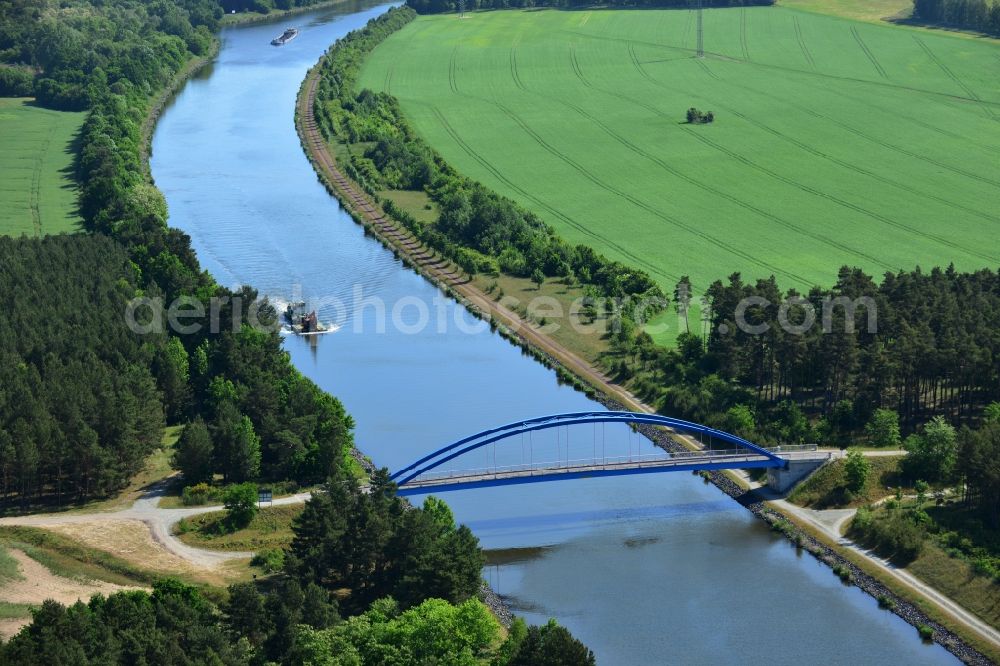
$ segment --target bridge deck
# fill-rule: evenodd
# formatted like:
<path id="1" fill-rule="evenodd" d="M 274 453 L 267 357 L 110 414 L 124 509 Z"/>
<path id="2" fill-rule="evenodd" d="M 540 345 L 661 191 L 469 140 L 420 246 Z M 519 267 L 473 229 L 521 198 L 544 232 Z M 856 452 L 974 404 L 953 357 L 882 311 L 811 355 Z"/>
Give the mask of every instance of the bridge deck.
<path id="1" fill-rule="evenodd" d="M 438 472 L 428 472 L 399 486 L 399 494 L 404 495 L 438 492 L 476 487 L 483 487 L 520 484 L 554 480 L 678 471 L 779 467 L 782 463 L 771 458 L 746 451 L 727 451 L 712 452 L 703 451 L 611 458 L 600 461 L 565 461 L 519 465 L 485 469 Z"/>

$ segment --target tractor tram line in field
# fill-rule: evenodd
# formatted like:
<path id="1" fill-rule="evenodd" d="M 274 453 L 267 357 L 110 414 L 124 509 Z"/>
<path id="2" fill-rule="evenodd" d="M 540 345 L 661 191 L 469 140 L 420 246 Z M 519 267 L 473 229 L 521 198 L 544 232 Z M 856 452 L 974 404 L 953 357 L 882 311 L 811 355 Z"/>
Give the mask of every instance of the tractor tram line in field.
<path id="1" fill-rule="evenodd" d="M 774 100 L 797 108 L 805 113 L 833 124 L 872 143 L 914 159 L 920 160 L 967 178 L 979 181 L 985 184 L 1000 188 L 1000 182 L 940 161 L 928 156 L 877 138 L 851 125 L 825 114 L 787 99 L 780 99 L 770 94 L 730 80 L 731 85 L 741 88 L 751 93 L 770 98 Z"/>
<path id="2" fill-rule="evenodd" d="M 984 45 L 932 34 L 922 35 L 930 55 L 904 29 L 888 29 L 781 7 L 706 10 L 706 58 L 689 48 L 693 11 L 592 12 L 585 25 L 579 14 L 541 10 L 475 13 L 460 22 L 443 15 L 422 17 L 377 48 L 362 69 L 361 86 L 382 85 L 391 61 L 396 65 L 394 91 L 417 132 L 460 169 L 522 202 L 576 241 L 648 270 L 664 288 L 673 288 L 673 273 L 690 273 L 701 288 L 735 270 L 754 280 L 772 275 L 799 288 L 824 282 L 841 265 L 854 265 L 875 273 L 954 262 L 961 271 L 996 264 L 1000 251 L 994 239 L 972 243 L 984 226 L 1000 223 L 1000 174 L 991 156 L 990 122 L 975 106 L 1000 111 L 1000 96 L 977 65 L 998 57 Z M 716 123 L 706 128 L 683 125 L 683 109 L 692 106 L 717 112 Z M 952 220 L 947 233 L 931 223 L 938 218 Z"/>
<path id="3" fill-rule="evenodd" d="M 758 207 L 733 195 L 694 178 L 671 166 L 665 161 L 646 151 L 619 134 L 606 124 L 580 107 L 566 100 L 555 98 L 546 98 L 556 101 L 573 110 L 595 124 L 616 141 L 631 152 L 652 162 L 671 175 L 682 180 L 715 196 L 725 199 L 738 206 L 767 219 L 791 231 L 876 263 L 882 264 L 886 270 L 893 270 L 891 266 L 884 264 L 877 258 L 822 234 L 813 232 Z M 601 89 L 596 90 L 613 94 Z"/>
<path id="4" fill-rule="evenodd" d="M 929 233 L 874 212 L 829 193 L 822 191 L 780 174 L 748 158 L 717 143 L 690 127 L 685 127 L 692 137 L 703 143 L 756 170 L 799 190 L 815 196 L 823 198 L 883 223 L 926 238 L 988 261 L 994 261 L 996 257 L 961 245 L 944 236 Z M 630 54 L 634 65 L 647 80 L 672 93 L 678 92 L 659 81 L 646 72 L 636 55 L 634 49 L 630 46 Z M 880 264 L 886 270 L 897 268 L 876 260 L 869 255 L 854 251 L 865 258 Z M 759 124 L 729 107 L 720 103 L 720 107 L 748 120 L 753 124 Z M 846 168 L 856 172 L 859 168 L 844 162 L 827 158 Z M 929 198 L 934 198 L 949 206 L 964 207 L 929 194 Z M 900 186 L 889 179 L 882 178 L 870 172 L 865 173 L 892 185 Z M 975 211 L 975 215 L 992 220 L 997 218 Z M 918 195 L 925 194 L 904 186 L 900 187 Z M 764 213 L 767 218 L 778 223 L 779 219 Z M 847 246 L 834 243 L 839 249 L 850 250 Z M 796 226 L 786 221 L 783 226 Z M 818 239 L 817 235 L 806 234 Z M 781 137 L 781 132 L 773 131 Z M 762 129 L 767 126 L 759 125 Z"/>
<path id="5" fill-rule="evenodd" d="M 808 48 L 808 46 L 804 38 L 798 18 L 799 17 L 793 16 L 793 23 L 796 36 L 799 46 L 805 60 L 810 67 L 815 70 L 816 68 L 816 64 Z"/>
<path id="6" fill-rule="evenodd" d="M 829 194 L 804 185 L 758 164 L 753 161 L 710 140 L 690 128 L 686 128 L 698 140 L 759 171 L 812 195 L 825 198 L 882 222 L 989 261 L 995 261 L 996 257 L 958 244 L 946 237 L 927 233 L 873 212 Z M 908 186 L 825 154 L 753 119 L 713 99 L 712 103 L 758 127 L 775 135 L 818 157 L 829 160 L 842 167 L 901 189 L 915 195 L 926 197 L 989 221 L 997 222 L 999 218 Z M 673 93 L 679 92 L 666 86 L 647 72 L 630 43 L 629 52 L 634 65 L 645 79 Z M 797 228 L 792 224 L 751 206 L 752 210 L 776 222 L 817 239 L 821 238 Z M 885 270 L 894 270 L 892 266 L 883 263 L 870 256 L 836 243 L 830 242 L 841 249 L 851 251 L 882 266 Z M 712 188 L 713 192 L 746 207 L 741 201 Z M 650 106 L 643 105 L 665 117 L 665 113 Z M 739 86 L 752 92 L 758 92 L 746 86 Z M 699 64 L 708 69 L 700 59 L 695 59 Z M 664 166 L 662 160 L 654 159 L 660 166 Z M 972 175 L 960 170 L 961 175 Z M 821 114 L 815 114 L 819 117 L 829 119 Z M 691 179 L 685 178 L 688 182 L 697 183 Z M 617 94 L 610 91 L 603 91 L 613 95 Z M 802 108 L 806 111 L 813 113 L 811 109 Z M 713 72 L 713 78 L 720 79 Z M 890 146 L 880 141 L 880 145 Z M 606 132 L 608 127 L 601 125 Z M 939 166 L 948 167 L 935 162 Z"/>
<path id="7" fill-rule="evenodd" d="M 997 120 L 998 117 L 989 104 L 982 104 L 983 100 L 966 84 L 949 69 L 934 53 L 919 36 L 913 34 L 913 39 L 934 63 L 958 86 L 972 99 L 979 103 L 980 105 L 992 120 Z"/>
<path id="8" fill-rule="evenodd" d="M 667 223 L 690 234 L 701 238 L 771 272 L 776 275 L 781 275 L 801 283 L 809 283 L 805 278 L 787 270 L 782 269 L 742 250 L 729 242 L 708 233 L 675 217 L 627 192 L 610 184 L 556 148 L 535 131 L 519 116 L 506 106 L 496 100 L 495 105 L 524 131 L 528 134 L 546 151 L 558 159 L 564 162 L 598 187 L 628 202 Z"/>
<path id="9" fill-rule="evenodd" d="M 760 129 L 815 156 L 833 163 L 841 167 L 900 189 L 910 194 L 929 199 L 975 216 L 990 222 L 1000 222 L 1000 216 L 992 215 L 919 189 L 851 163 L 847 162 L 813 147 L 738 111 L 733 107 L 700 93 L 703 97 L 714 105 Z M 601 92 L 614 96 L 619 96 L 643 107 L 664 118 L 669 117 L 667 113 L 643 102 L 610 90 L 595 88 Z M 722 80 L 718 75 L 714 73 L 702 59 L 694 59 L 698 64 L 715 79 Z M 582 73 L 574 56 L 574 66 L 583 82 Z M 957 247 L 967 252 L 974 252 L 967 248 Z M 931 126 L 927 126 L 928 129 L 937 130 Z M 588 83 L 584 83 L 590 87 L 595 87 Z M 734 83 L 727 79 L 726 83 Z M 992 260 L 991 256 L 984 257 Z M 918 234 L 922 232 L 914 230 Z"/>
<path id="10" fill-rule="evenodd" d="M 664 272 L 662 268 L 634 254 L 613 241 L 588 228 L 517 185 L 498 170 L 471 147 L 446 119 L 443 113 L 437 107 L 431 107 L 435 117 L 448 134 L 465 152 L 499 180 L 510 187 L 522 196 L 570 225 L 579 231 L 600 242 L 611 246 L 645 269 L 669 280 L 679 280 L 679 275 Z M 495 103 L 463 93 L 458 88 L 456 72 L 457 47 L 452 51 L 449 63 L 449 85 L 454 94 L 477 100 L 489 104 Z"/>
<path id="11" fill-rule="evenodd" d="M 642 267 L 665 279 L 675 281 L 679 280 L 679 275 L 666 272 L 661 268 L 645 260 L 624 248 L 610 239 L 599 234 L 581 224 L 562 212 L 515 184 L 472 149 L 461 137 L 448 122 L 439 109 L 433 107 L 431 109 L 438 121 L 455 143 L 461 147 L 471 158 L 475 160 L 495 177 L 523 197 L 596 241 L 614 248 Z"/>
<path id="12" fill-rule="evenodd" d="M 854 39 L 881 78 L 889 80 L 889 77 L 885 70 L 881 65 L 874 54 L 861 37 L 856 27 L 852 26 L 851 29 L 851 33 Z"/>

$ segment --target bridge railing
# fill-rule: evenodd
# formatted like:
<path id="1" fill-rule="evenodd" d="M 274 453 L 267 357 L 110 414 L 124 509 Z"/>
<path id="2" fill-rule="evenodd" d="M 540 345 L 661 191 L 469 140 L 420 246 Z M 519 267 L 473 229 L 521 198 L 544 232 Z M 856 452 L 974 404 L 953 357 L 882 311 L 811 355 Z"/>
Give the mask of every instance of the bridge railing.
<path id="1" fill-rule="evenodd" d="M 693 460 L 725 460 L 731 462 L 741 462 L 758 461 L 766 457 L 743 449 L 727 449 L 725 450 L 703 450 L 668 453 L 638 454 L 597 458 L 589 458 L 540 461 L 511 465 L 500 465 L 469 469 L 432 471 L 424 472 L 408 483 L 416 485 L 427 482 L 469 477 L 492 476 L 536 472 L 568 471 L 576 469 L 604 469 L 626 467 L 639 467 L 689 462 Z"/>
<path id="2" fill-rule="evenodd" d="M 774 447 L 766 447 L 770 451 L 779 454 L 783 453 L 806 452 L 816 451 L 819 447 L 815 444 L 803 444 L 801 445 L 782 445 Z"/>

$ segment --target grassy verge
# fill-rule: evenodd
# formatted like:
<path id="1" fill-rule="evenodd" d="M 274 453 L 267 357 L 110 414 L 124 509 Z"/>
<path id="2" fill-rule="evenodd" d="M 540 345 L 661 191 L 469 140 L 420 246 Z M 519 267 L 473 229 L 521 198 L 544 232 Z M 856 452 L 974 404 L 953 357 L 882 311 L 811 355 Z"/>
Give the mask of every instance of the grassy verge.
<path id="1" fill-rule="evenodd" d="M 434 202 L 426 192 L 409 190 L 383 190 L 377 193 L 380 198 L 390 200 L 400 208 L 408 213 L 421 223 L 432 224 L 438 219 L 439 211 L 438 205 Z M 338 154 L 337 160 L 342 159 Z"/>
<path id="2" fill-rule="evenodd" d="M 996 628 L 1000 628 L 1000 588 L 995 579 L 978 574 L 971 563 L 948 555 L 941 547 L 932 541 L 927 541 L 919 557 L 907 566 L 907 570 L 920 579 Z"/>
<path id="3" fill-rule="evenodd" d="M 995 531 L 987 529 L 968 508 L 952 503 L 946 503 L 936 506 L 930 500 L 921 505 L 906 500 L 899 508 L 880 507 L 874 510 L 869 520 L 875 523 L 896 519 L 924 515 L 924 526 L 918 534 L 919 549 L 906 549 L 907 559 L 905 566 L 908 571 L 996 628 L 1000 628 L 1000 588 L 996 571 L 998 540 Z M 878 547 L 884 550 L 892 549 L 884 537 L 880 540 L 867 532 L 853 528 L 852 535 L 857 539 L 871 538 Z M 880 551 L 880 555 L 887 556 L 893 553 Z"/>
<path id="4" fill-rule="evenodd" d="M 24 579 L 19 570 L 18 562 L 8 553 L 6 549 L 0 546 L 0 587 L 8 581 Z"/>
<path id="5" fill-rule="evenodd" d="M 149 585 L 162 575 L 134 565 L 121 558 L 104 551 L 84 546 L 66 537 L 38 528 L 15 526 L 2 526 L 0 530 L 0 544 L 21 550 L 57 575 L 72 579 L 99 580 L 124 585 Z"/>
<path id="6" fill-rule="evenodd" d="M 176 443 L 184 426 L 171 426 L 165 428 L 160 447 L 149 456 L 142 471 L 137 474 L 126 488 L 117 497 L 94 503 L 86 507 L 87 511 L 97 510 L 104 511 L 111 511 L 125 508 L 141 496 L 142 492 L 148 487 L 171 476 L 174 472 L 170 463 Z"/>
<path id="7" fill-rule="evenodd" d="M 0 187 L 0 234 L 15 236 L 23 234 L 34 236 L 78 231 L 81 223 L 77 210 L 77 186 L 73 176 L 74 140 L 85 118 L 85 113 L 53 111 L 36 106 L 33 100 L 25 98 L 0 98 L 0 171 L 3 175 L 3 183 Z"/>
<path id="8" fill-rule="evenodd" d="M 789 501 L 800 506 L 820 509 L 857 507 L 877 501 L 894 494 L 902 482 L 899 477 L 899 466 L 902 456 L 867 457 L 872 467 L 864 487 L 859 493 L 851 493 L 848 489 L 846 473 L 845 459 L 838 459 L 823 467 L 794 489 L 788 497 Z"/>
<path id="9" fill-rule="evenodd" d="M 223 504 L 222 495 L 226 487 L 222 484 L 220 475 L 211 487 L 211 493 L 203 503 L 193 505 L 184 503 L 182 494 L 183 490 L 182 482 L 175 484 L 170 488 L 170 493 L 160 498 L 157 507 L 163 509 L 185 508 L 189 506 L 210 506 Z M 296 482 L 276 482 L 272 483 L 260 482 L 258 488 L 272 488 L 272 499 L 280 499 L 301 493 L 308 492 L 318 489 L 318 486 L 300 487 Z M 367 475 L 354 460 L 349 458 L 348 462 L 351 470 L 359 480 L 367 480 Z"/>
<path id="10" fill-rule="evenodd" d="M 34 607 L 28 604 L 15 603 L 0 601 L 0 620 L 30 618 L 31 612 Z"/>
<path id="11" fill-rule="evenodd" d="M 213 512 L 182 520 L 175 528 L 177 534 L 181 541 L 193 547 L 227 551 L 259 551 L 287 546 L 293 540 L 292 521 L 302 510 L 302 505 L 287 505 L 261 509 L 247 527 L 234 531 L 229 531 L 225 523 L 225 512 Z"/>
<path id="12" fill-rule="evenodd" d="M 592 319 L 582 316 L 570 316 L 575 303 L 586 294 L 584 289 L 577 284 L 569 285 L 561 278 L 548 278 L 539 287 L 529 279 L 502 274 L 496 277 L 478 275 L 473 278 L 473 285 L 494 300 L 515 312 L 539 331 L 596 366 L 603 355 L 610 351 L 609 339 L 603 333 L 608 327 L 607 317 L 602 313 Z"/>

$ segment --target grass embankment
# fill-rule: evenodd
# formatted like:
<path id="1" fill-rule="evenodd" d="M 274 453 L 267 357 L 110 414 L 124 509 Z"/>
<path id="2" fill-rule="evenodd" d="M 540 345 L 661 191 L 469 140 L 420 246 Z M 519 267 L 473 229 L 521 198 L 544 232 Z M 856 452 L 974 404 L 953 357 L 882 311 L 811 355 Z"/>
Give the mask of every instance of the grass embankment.
<path id="1" fill-rule="evenodd" d="M 16 526 L 1 526 L 0 531 L 0 544 L 9 548 L 17 548 L 55 574 L 66 578 L 104 581 L 121 585 L 149 585 L 161 575 L 140 567 L 106 551 L 88 547 L 66 537 L 39 528 Z"/>
<path id="2" fill-rule="evenodd" d="M 881 583 L 894 594 L 911 603 L 933 621 L 948 627 L 970 646 L 982 653 L 995 663 L 1000 663 L 1000 648 L 971 630 L 933 601 L 928 599 L 908 585 L 888 574 L 869 558 L 830 539 L 822 532 L 811 525 L 792 516 L 787 517 L 800 530 L 825 544 L 835 552 Z"/>
<path id="3" fill-rule="evenodd" d="M 262 508 L 247 527 L 230 532 L 226 520 L 226 512 L 222 511 L 204 514 L 183 520 L 174 529 L 181 541 L 193 547 L 227 551 L 241 551 L 254 552 L 284 547 L 291 543 L 293 537 L 292 528 L 292 521 L 303 509 L 302 505 L 289 505 Z"/>
<path id="4" fill-rule="evenodd" d="M 0 596 L 6 583 L 24 579 L 20 571 L 18 563 L 1 544 L 0 547 Z M 32 606 L 28 604 L 7 602 L 0 600 L 0 620 L 29 617 Z"/>
<path id="5" fill-rule="evenodd" d="M 74 140 L 85 118 L 85 113 L 60 112 L 42 108 L 25 98 L 0 98 L 0 172 L 3 176 L 0 186 L 0 234 L 15 236 L 23 234 L 34 236 L 79 231 L 81 220 L 77 213 L 77 187 L 73 176 Z"/>
<path id="6" fill-rule="evenodd" d="M 952 502 L 940 504 L 926 499 L 922 505 L 911 498 L 898 502 L 893 501 L 873 510 L 863 521 L 876 527 L 865 529 L 857 528 L 858 517 L 851 525 L 848 534 L 860 542 L 873 546 L 880 555 L 895 559 L 916 577 L 950 598 L 994 627 L 1000 629 L 1000 573 L 997 566 L 1000 561 L 1000 542 L 994 530 L 985 528 L 971 509 Z M 908 528 L 917 538 L 889 538 L 889 534 L 899 534 L 902 530 L 888 526 L 900 523 Z M 892 548 L 894 543 L 899 543 L 899 549 Z"/>
<path id="7" fill-rule="evenodd" d="M 378 46 L 366 61 L 359 85 L 393 93 L 415 130 L 459 170 L 533 210 L 570 242 L 588 244 L 613 259 L 648 271 L 669 293 L 681 274 L 689 274 L 697 290 L 736 270 L 749 280 L 775 275 L 783 287 L 829 283 L 843 263 L 877 273 L 920 265 L 954 264 L 962 270 L 991 265 L 1000 252 L 1000 238 L 984 238 L 982 222 L 997 220 L 999 171 L 993 127 L 1000 112 L 1000 90 L 991 74 L 1000 50 L 997 45 L 774 7 L 706 10 L 707 58 L 694 60 L 693 13 L 685 11 L 503 12 L 476 13 L 463 22 L 446 15 L 420 17 Z M 715 111 L 716 122 L 703 127 L 683 124 L 683 113 L 690 105 Z M 950 220 L 947 239 L 939 233 L 941 219 Z M 674 326 L 659 339 L 677 334 Z"/>
<path id="8" fill-rule="evenodd" d="M 953 504 L 938 506 L 927 504 L 924 508 L 933 521 L 916 558 L 902 563 L 909 572 L 996 628 L 1000 628 L 1000 585 L 995 577 L 979 572 L 970 558 L 955 550 L 950 554 L 942 543 L 941 532 L 952 530 L 968 540 L 966 549 L 983 548 L 986 554 L 1000 552 L 1000 540 L 967 515 L 967 511 Z M 818 509 L 858 507 L 893 496 L 901 482 L 899 475 L 900 456 L 868 458 L 872 466 L 865 488 L 859 493 L 852 495 L 847 492 L 844 460 L 840 459 L 824 467 L 793 491 L 788 499 L 796 504 Z M 888 509 L 875 509 L 875 519 L 884 519 Z M 917 605 L 926 612 L 932 604 L 924 602 Z M 903 499 L 902 507 L 913 505 L 913 499 Z M 908 495 L 914 492 L 911 487 L 902 491 Z M 894 553 L 880 552 L 882 556 L 891 557 Z M 883 574 L 878 579 L 888 582 L 889 578 Z"/>
<path id="9" fill-rule="evenodd" d="M 786 499 L 799 506 L 821 509 L 857 507 L 872 503 L 894 494 L 903 482 L 900 477 L 899 464 L 904 456 L 879 456 L 867 458 L 871 468 L 864 487 L 860 492 L 855 493 L 849 492 L 846 474 L 846 460 L 842 458 L 827 464 L 794 489 Z"/>
<path id="10" fill-rule="evenodd" d="M 126 508 L 139 498 L 148 487 L 169 477 L 175 473 L 170 463 L 174 450 L 175 445 L 180 436 L 183 426 L 170 426 L 165 428 L 160 447 L 153 452 L 146 460 L 144 468 L 134 477 L 126 488 L 115 497 L 88 505 L 78 511 L 112 511 Z"/>
<path id="11" fill-rule="evenodd" d="M 6 549 L 0 546 L 0 586 L 10 580 L 17 580 L 21 578 L 17 561 L 8 553 Z"/>
<path id="12" fill-rule="evenodd" d="M 1000 586 L 994 578 L 979 574 L 971 563 L 951 556 L 935 542 L 928 541 L 920 555 L 905 568 L 914 575 L 994 627 L 1000 629 Z"/>

